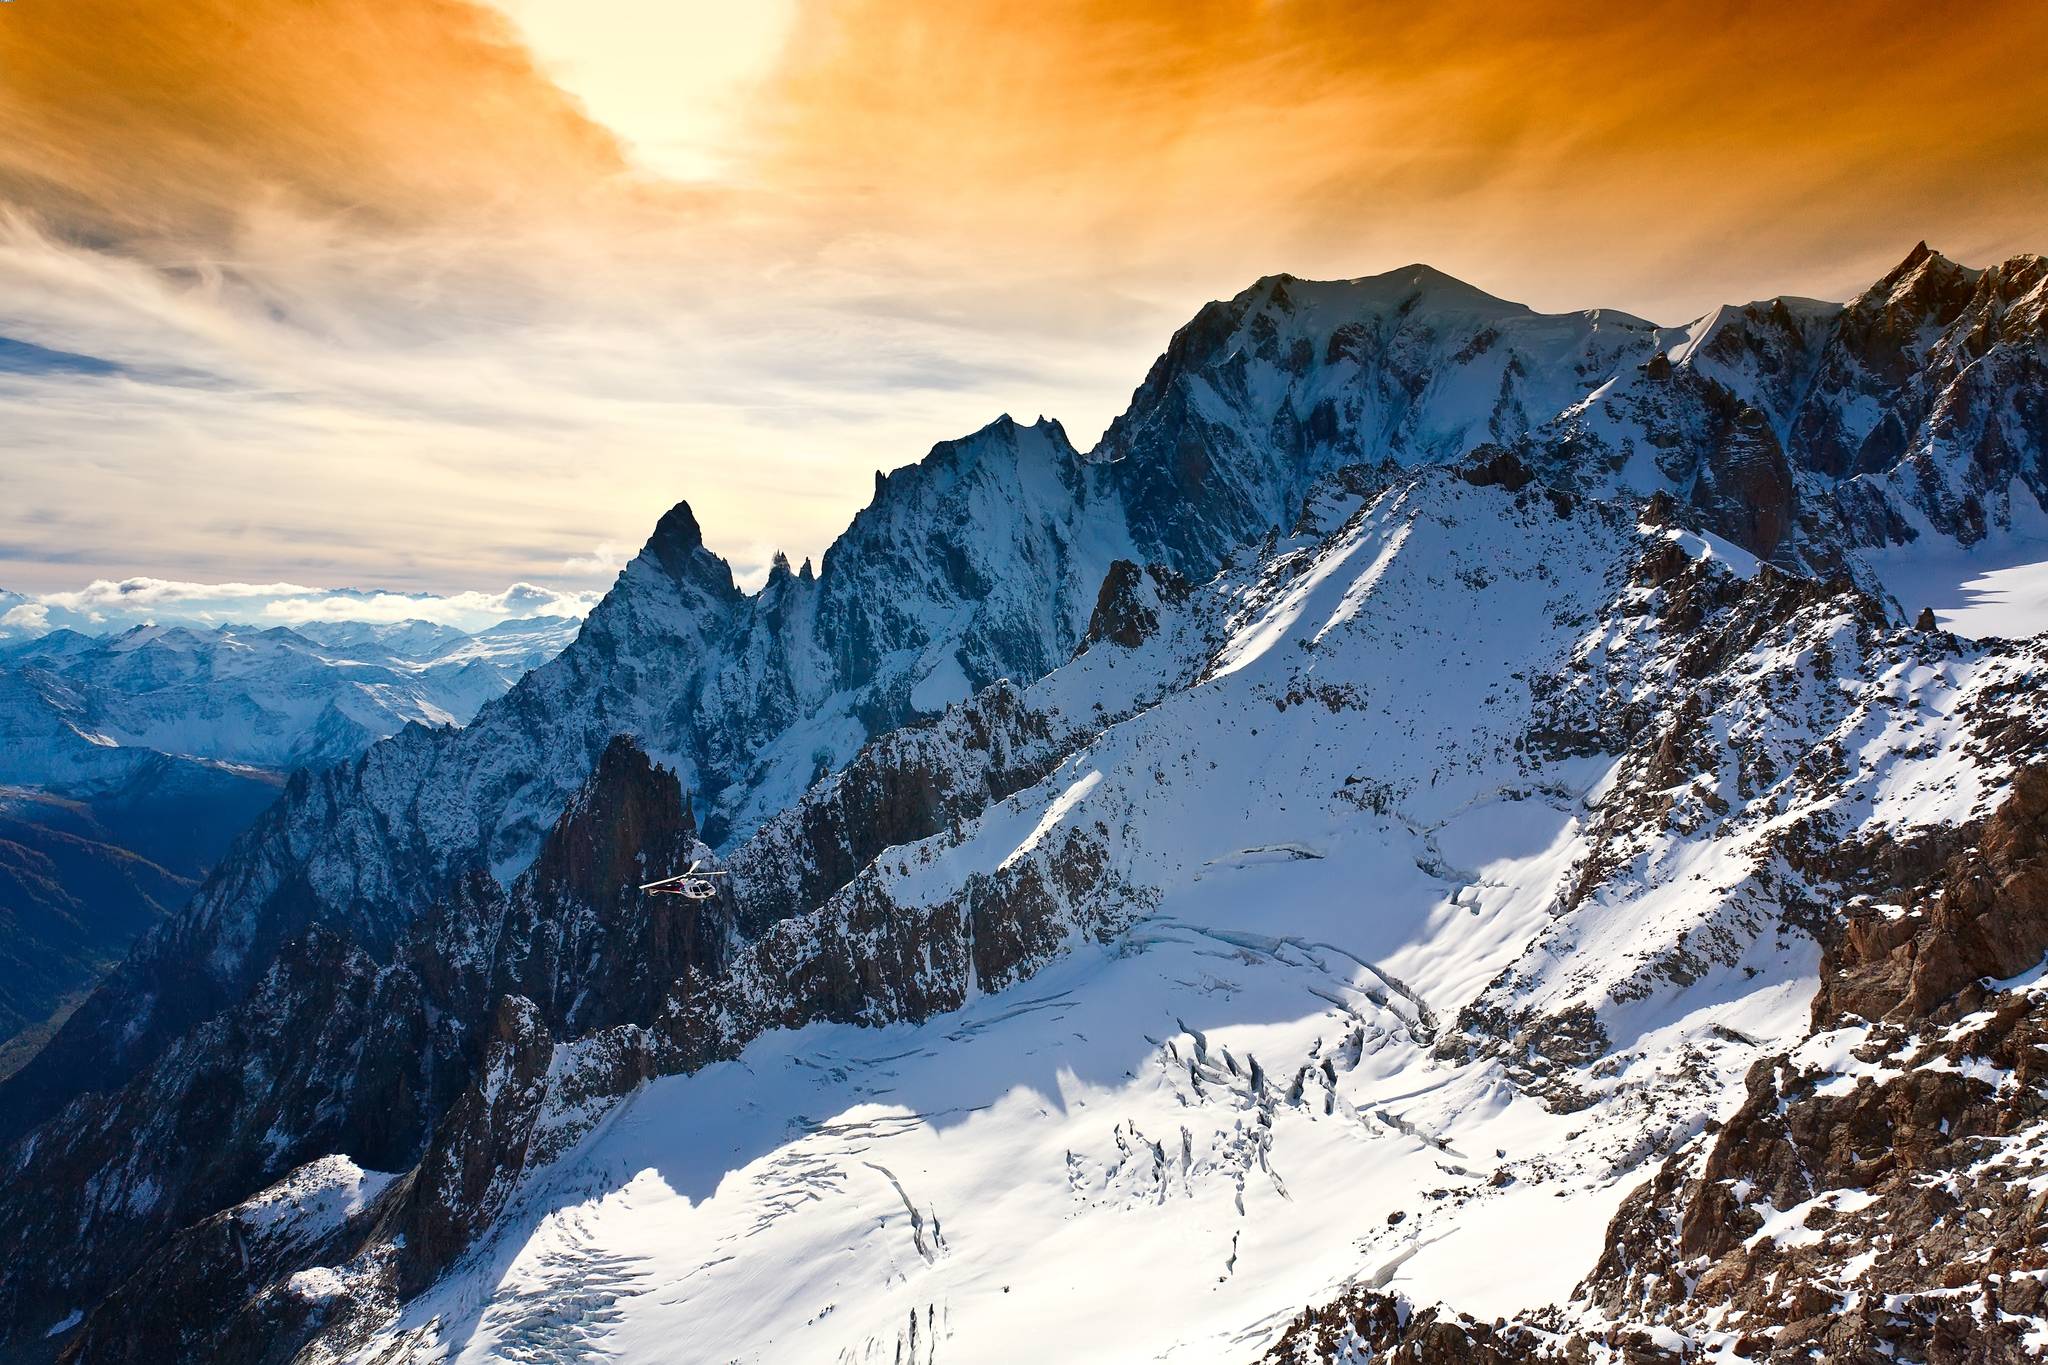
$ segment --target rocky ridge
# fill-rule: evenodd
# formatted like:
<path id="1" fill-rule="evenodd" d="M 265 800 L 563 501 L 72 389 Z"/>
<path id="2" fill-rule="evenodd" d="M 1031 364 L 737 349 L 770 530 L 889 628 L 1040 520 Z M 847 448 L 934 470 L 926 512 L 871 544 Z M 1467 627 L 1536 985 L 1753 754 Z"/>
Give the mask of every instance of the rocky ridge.
<path id="1" fill-rule="evenodd" d="M 509 1228 L 538 1180 L 599 1136 L 619 1097 L 736 1056 L 769 1031 L 828 1021 L 880 1026 L 966 1008 L 1092 942 L 1118 943 L 1185 891 L 1188 846 L 1164 836 L 1200 771 L 1180 727 L 1279 737 L 1231 780 L 1307 782 L 1333 762 L 1317 822 L 1339 815 L 1507 924 L 1483 976 L 1428 981 L 1380 961 L 1360 1007 L 1397 1056 L 1541 1098 L 1552 1113 L 1621 1114 L 1622 1148 L 1507 1181 L 1613 1179 L 1697 1130 L 1760 1041 L 1703 1026 L 1665 1037 L 1670 999 L 1748 979 L 1793 980 L 1833 891 L 1806 851 L 1861 829 L 1962 822 L 2038 744 L 2025 725 L 2039 659 L 1912 631 L 1850 574 L 1827 583 L 1756 563 L 1722 535 L 1797 567 L 1852 562 L 1854 548 L 1728 517 L 1760 503 L 1741 471 L 1798 412 L 1753 404 L 1742 449 L 1692 421 L 1740 367 L 1627 318 L 1541 318 L 1433 276 L 1400 273 L 1339 287 L 1274 278 L 1189 324 L 1094 456 L 1078 456 L 1055 426 L 1001 423 L 888 478 L 820 573 L 779 571 L 759 596 L 740 595 L 684 507 L 669 514 L 573 647 L 456 735 L 413 730 L 348 766 L 299 778 L 185 916 L 153 940 L 7 1100 L 16 1128 L 57 1115 L 15 1148 L 10 1184 L 78 1190 L 50 1210 L 0 1206 L 0 1237 L 24 1247 L 76 1227 L 70 1250 L 0 1288 L 0 1307 L 23 1334 L 152 1264 L 178 1284 L 173 1233 L 334 1152 L 399 1176 L 347 1234 L 231 1281 L 276 1343 L 305 1340 L 310 1353 L 428 1349 L 403 1307 Z M 1438 847 L 1474 802 L 1528 809 L 1591 803 L 1567 863 L 1492 881 Z M 2023 259 L 1944 322 L 1940 270 L 1922 257 L 1881 289 L 1917 325 L 2038 351 Z M 729 855 L 733 893 L 684 925 L 618 897 L 632 874 L 698 854 L 696 818 Z M 1325 1072 L 1313 1053 L 1295 1065 L 1191 1070 L 1288 1133 Z M 1691 396 L 1564 428 L 1536 417 L 1600 374 L 1603 399 L 1676 380 Z M 1776 308 L 1814 353 L 1873 355 L 1847 310 Z M 1483 680 L 1458 706 L 1400 708 L 1401 683 L 1359 660 L 1395 660 L 1421 678 Z M 93 1314 L 60 1344 L 82 1360 L 113 1351 L 137 1317 Z M 1653 434 L 1698 458 L 1680 477 L 1638 460 Z M 1121 754 L 1093 787 L 1071 781 L 1083 754 Z M 1329 1066 L 1328 1110 L 1370 1073 Z M 1498 1196 L 1463 1191 L 1445 1215 L 1479 1218 Z M 1401 474 L 1482 447 L 1462 474 Z M 1991 424 L 2028 435 L 2024 397 Z M 198 1153 L 199 1128 L 239 1136 Z M 1426 1132 L 1398 1114 L 1367 1127 Z"/>
<path id="2" fill-rule="evenodd" d="M 43 1115 L 79 1076 L 110 1086 L 147 1063 L 178 1031 L 242 992 L 262 966 L 248 946 L 276 940 L 262 920 L 310 913 L 359 923 L 379 941 L 478 863 L 509 881 L 615 733 L 632 734 L 695 792 L 710 841 L 729 848 L 877 735 L 1003 678 L 1033 679 L 1067 656 L 1083 634 L 1105 572 L 1119 558 L 1205 579 L 1237 547 L 1289 526 L 1311 485 L 1342 466 L 1443 462 L 1486 444 L 1512 448 L 1554 487 L 1584 494 L 1672 492 L 1706 528 L 1786 564 L 1856 569 L 1850 548 L 1913 539 L 1967 543 L 1990 527 L 2029 523 L 2013 496 L 2037 496 L 2048 415 L 2041 368 L 2044 268 L 2033 256 L 1970 272 L 1922 248 L 1848 306 L 1786 300 L 1719 311 L 1682 330 L 1606 311 L 1541 316 L 1420 266 L 1347 283 L 1273 277 L 1202 311 L 1180 331 L 1095 451 L 1077 453 L 1056 423 L 999 422 L 887 477 L 816 572 L 778 570 L 757 596 L 741 595 L 684 505 L 668 514 L 571 648 L 453 736 L 410 730 L 288 800 L 265 849 L 201 894 L 189 924 L 144 949 L 108 987 L 120 1006 L 81 1012 L 39 1073 L 2 1095 L 1 1132 Z M 1865 428 L 1874 409 L 1905 434 L 1896 458 Z M 1838 475 L 1851 433 L 1860 453 Z"/>

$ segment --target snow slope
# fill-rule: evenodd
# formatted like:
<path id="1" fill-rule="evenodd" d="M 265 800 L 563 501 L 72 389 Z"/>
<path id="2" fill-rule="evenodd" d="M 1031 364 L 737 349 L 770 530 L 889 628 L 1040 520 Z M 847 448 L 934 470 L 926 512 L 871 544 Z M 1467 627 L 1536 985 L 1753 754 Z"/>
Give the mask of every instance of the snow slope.
<path id="1" fill-rule="evenodd" d="M 1909 828 L 1966 817 L 1997 789 L 1998 768 L 1946 756 L 1975 701 L 2037 663 L 1952 648 L 1884 626 L 1852 592 L 1761 611 L 1790 579 L 1760 579 L 1753 561 L 1594 503 L 1560 517 L 1549 501 L 1432 473 L 1376 496 L 1318 499 L 1315 529 L 1207 588 L 1139 648 L 1097 645 L 1023 693 L 1025 706 L 1078 745 L 1050 775 L 947 833 L 884 852 L 819 915 L 869 889 L 906 920 L 938 916 L 977 880 L 1099 856 L 1104 866 L 1064 908 L 1065 937 L 1033 975 L 921 1022 L 820 1023 L 762 1035 L 736 1056 L 564 1119 L 587 1136 L 525 1176 L 481 1247 L 351 1354 L 374 1360 L 667 1359 L 682 1340 L 719 1359 L 1012 1359 L 1018 1342 L 1057 1360 L 1248 1360 L 1301 1304 L 1358 1281 L 1491 1317 L 1564 1298 L 1597 1256 L 1607 1220 L 1650 1163 L 1727 1113 L 1750 1061 L 1803 1035 L 1816 955 L 1793 921 L 1808 890 L 1784 863 L 1797 828 Z M 1544 755 L 1532 745 L 1582 700 L 1547 690 L 1578 672 L 1588 705 L 1648 708 L 1641 751 Z M 1764 631 L 1693 688 L 1673 687 L 1690 633 L 1669 628 L 1672 597 L 1721 592 L 1720 626 Z M 1679 782 L 1655 768 L 1668 726 L 1725 739 L 1724 760 Z M 1590 1055 L 1540 1065 L 1548 1034 L 1592 1031 Z M 1582 891 L 1589 866 L 1649 825 L 1642 851 Z M 1800 774 L 1818 752 L 1840 752 L 1847 771 L 1817 787 Z M 1778 779 L 1752 789 L 1742 769 L 1785 755 Z"/>
<path id="2" fill-rule="evenodd" d="M 1971 637 L 2025 638 L 2048 630 L 2048 516 L 2023 486 L 2011 489 L 2012 526 L 1992 533 L 1969 547 L 1905 546 L 1867 552 L 1865 556 L 1892 595 L 1912 610 L 1931 609 L 1943 627 Z"/>

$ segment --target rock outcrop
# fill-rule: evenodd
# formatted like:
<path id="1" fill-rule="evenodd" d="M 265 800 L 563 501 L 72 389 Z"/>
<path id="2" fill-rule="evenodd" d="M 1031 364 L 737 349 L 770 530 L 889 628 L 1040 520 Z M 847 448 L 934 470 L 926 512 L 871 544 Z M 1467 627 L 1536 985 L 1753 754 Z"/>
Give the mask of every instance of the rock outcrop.
<path id="1" fill-rule="evenodd" d="M 1671 1362 L 1721 1354 L 1752 1360 L 1922 1361 L 1937 1365 L 2001 1365 L 2036 1359 L 2048 1322 L 2048 1073 L 2048 914 L 2048 767 L 2016 773 L 2010 793 L 1983 824 L 1944 831 L 1909 848 L 1858 846 L 1840 859 L 1844 880 L 1866 885 L 1846 920 L 1829 925 L 1810 1037 L 1793 1051 L 1757 1061 L 1735 1113 L 1671 1159 L 1625 1202 L 1609 1230 L 1605 1252 L 1568 1304 L 1489 1326 L 1438 1308 L 1419 1309 L 1376 1289 L 1357 1289 L 1294 1319 L 1265 1359 L 1294 1362 L 1363 1358 Z"/>

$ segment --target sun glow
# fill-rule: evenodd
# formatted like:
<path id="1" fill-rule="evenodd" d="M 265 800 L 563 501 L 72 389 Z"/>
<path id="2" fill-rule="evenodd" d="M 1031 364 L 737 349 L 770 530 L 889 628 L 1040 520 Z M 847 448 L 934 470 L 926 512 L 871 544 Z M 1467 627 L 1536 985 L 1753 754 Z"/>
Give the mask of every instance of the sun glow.
<path id="1" fill-rule="evenodd" d="M 582 104 L 592 117 L 618 135 L 644 170 L 682 182 L 731 179 L 745 172 L 734 156 L 735 135 L 748 101 L 774 66 L 796 14 L 795 0 L 745 0 L 738 4 L 698 0 L 495 0 L 530 46 L 544 72 Z"/>

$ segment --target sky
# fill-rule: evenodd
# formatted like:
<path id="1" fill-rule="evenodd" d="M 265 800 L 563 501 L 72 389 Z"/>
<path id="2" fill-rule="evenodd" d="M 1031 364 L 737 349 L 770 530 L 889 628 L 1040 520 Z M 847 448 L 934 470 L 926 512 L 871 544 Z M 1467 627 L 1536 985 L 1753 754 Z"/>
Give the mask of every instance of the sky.
<path id="1" fill-rule="evenodd" d="M 310 596 L 241 592 L 278 584 L 529 602 L 511 583 L 577 602 L 602 589 L 670 504 L 684 498 L 744 581 L 758 580 L 775 550 L 816 557 L 888 470 L 1003 414 L 1058 417 L 1084 447 L 1121 407 L 1176 325 L 1267 272 L 1347 278 L 1421 261 L 1543 310 L 1612 306 L 1666 323 L 1776 292 L 1848 298 L 1924 239 L 1969 264 L 2048 247 L 2048 71 L 2048 6 L 2033 3 L 1433 3 L 762 0 L 403 0 L 16 0 L 0 13 L 0 587 L 40 598 L 170 582 L 255 606 Z"/>

